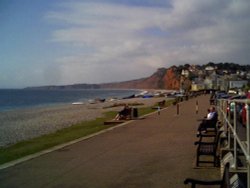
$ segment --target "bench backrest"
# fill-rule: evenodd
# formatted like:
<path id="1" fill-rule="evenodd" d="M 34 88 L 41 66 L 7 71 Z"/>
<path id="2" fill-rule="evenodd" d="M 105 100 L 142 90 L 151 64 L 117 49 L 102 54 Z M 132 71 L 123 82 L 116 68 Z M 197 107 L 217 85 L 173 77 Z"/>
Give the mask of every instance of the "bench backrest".
<path id="1" fill-rule="evenodd" d="M 244 173 L 230 172 L 229 162 L 225 167 L 223 177 L 223 179 L 222 183 L 221 188 L 247 188 L 247 184 L 246 186 L 247 180 L 246 173 Z"/>
<path id="2" fill-rule="evenodd" d="M 242 175 L 244 174 L 241 174 L 241 175 L 237 173 L 233 175 L 230 179 L 230 188 L 246 188 L 246 187 L 245 183 L 247 182 L 243 182 L 244 177 Z"/>
<path id="3" fill-rule="evenodd" d="M 184 182 L 184 184 L 191 184 L 191 187 L 194 188 L 197 186 L 195 185 L 200 185 L 212 187 L 212 185 L 218 185 L 222 188 L 246 188 L 246 173 L 245 174 L 239 173 L 235 173 L 232 175 L 229 170 L 230 169 L 229 164 L 230 163 L 227 163 L 224 168 L 223 178 L 222 180 L 206 181 L 195 179 L 187 178 Z M 242 175 L 245 175 L 244 177 L 245 179 L 242 178 Z"/>

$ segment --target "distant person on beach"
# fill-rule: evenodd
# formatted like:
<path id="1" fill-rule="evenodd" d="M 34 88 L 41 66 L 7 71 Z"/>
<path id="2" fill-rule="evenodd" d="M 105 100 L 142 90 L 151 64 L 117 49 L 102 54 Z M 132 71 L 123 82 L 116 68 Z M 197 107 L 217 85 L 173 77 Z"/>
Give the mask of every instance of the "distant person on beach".
<path id="1" fill-rule="evenodd" d="M 198 131 L 198 133 L 199 135 L 201 131 L 206 131 L 206 128 L 209 126 L 216 126 L 217 118 L 218 120 L 218 115 L 216 111 L 214 105 L 212 108 L 211 106 L 209 110 L 208 108 L 208 113 L 206 117 L 204 118 L 199 126 Z"/>
<path id="2" fill-rule="evenodd" d="M 116 115 L 115 120 L 127 119 L 131 119 L 131 108 L 127 105 L 125 105 L 123 109 Z"/>

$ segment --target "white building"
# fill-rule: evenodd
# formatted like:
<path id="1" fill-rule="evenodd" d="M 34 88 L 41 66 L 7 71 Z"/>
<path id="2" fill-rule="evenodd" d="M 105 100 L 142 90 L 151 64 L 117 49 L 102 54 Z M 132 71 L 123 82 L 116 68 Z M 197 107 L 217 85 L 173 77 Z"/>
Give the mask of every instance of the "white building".
<path id="1" fill-rule="evenodd" d="M 237 81 L 229 81 L 229 89 L 237 88 L 241 88 L 245 85 L 247 85 L 248 81 L 246 80 L 239 80 Z"/>

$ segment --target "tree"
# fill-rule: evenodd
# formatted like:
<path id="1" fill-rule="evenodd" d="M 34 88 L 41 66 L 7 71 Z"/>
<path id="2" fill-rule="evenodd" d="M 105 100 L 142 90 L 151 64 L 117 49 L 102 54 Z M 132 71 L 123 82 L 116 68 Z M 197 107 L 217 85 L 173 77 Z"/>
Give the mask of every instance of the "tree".
<path id="1" fill-rule="evenodd" d="M 211 62 L 210 61 L 207 65 L 207 66 L 211 66 L 214 67 L 215 65 L 215 63 Z"/>
<path id="2" fill-rule="evenodd" d="M 190 68 L 190 64 L 186 64 L 185 63 L 184 68 L 188 70 Z"/>

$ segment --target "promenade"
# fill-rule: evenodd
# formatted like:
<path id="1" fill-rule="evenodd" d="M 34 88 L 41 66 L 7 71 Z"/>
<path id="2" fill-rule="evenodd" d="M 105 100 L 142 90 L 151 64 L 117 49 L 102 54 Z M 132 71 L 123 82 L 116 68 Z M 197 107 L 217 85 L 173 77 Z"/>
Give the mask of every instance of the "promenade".
<path id="1" fill-rule="evenodd" d="M 29 188 L 72 187 L 95 188 L 152 188 L 177 188 L 188 187 L 183 184 L 184 179 L 188 177 L 193 177 L 201 179 L 220 179 L 220 173 L 218 168 L 205 168 L 195 169 L 194 164 L 196 153 L 196 147 L 193 142 L 197 141 L 196 133 L 199 122 L 196 120 L 203 117 L 206 113 L 209 106 L 209 95 L 190 99 L 179 104 L 179 115 L 177 115 L 176 106 L 171 106 L 161 111 L 160 115 L 154 113 L 145 117 L 144 119 L 132 121 L 124 125 L 91 138 L 41 156 L 6 169 L 0 170 L 0 188 L 8 187 Z M 199 114 L 195 113 L 196 100 L 199 105 Z"/>

